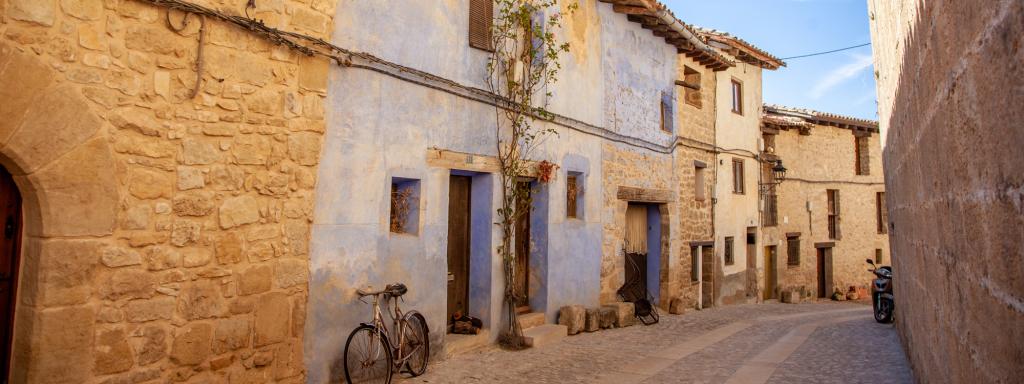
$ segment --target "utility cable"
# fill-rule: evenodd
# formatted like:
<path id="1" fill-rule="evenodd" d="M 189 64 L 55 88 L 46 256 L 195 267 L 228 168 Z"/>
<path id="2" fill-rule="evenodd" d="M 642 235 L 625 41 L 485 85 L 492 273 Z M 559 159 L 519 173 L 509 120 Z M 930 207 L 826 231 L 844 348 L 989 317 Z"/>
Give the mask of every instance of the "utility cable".
<path id="1" fill-rule="evenodd" d="M 802 55 L 790 57 L 781 58 L 781 60 L 788 60 L 816 56 L 828 54 L 858 48 L 866 46 L 871 45 L 870 41 L 869 43 L 862 44 L 833 50 Z"/>

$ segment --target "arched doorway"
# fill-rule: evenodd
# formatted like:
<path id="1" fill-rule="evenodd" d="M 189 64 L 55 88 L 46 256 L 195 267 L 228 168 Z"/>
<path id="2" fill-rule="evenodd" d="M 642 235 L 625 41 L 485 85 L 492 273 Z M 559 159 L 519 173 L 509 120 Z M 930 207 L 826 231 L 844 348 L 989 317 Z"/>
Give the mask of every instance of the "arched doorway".
<path id="1" fill-rule="evenodd" d="M 21 207 L 21 196 L 11 174 L 4 168 L 0 166 L 0 222 L 4 226 L 0 235 L 0 344 L 0 378 L 7 378 L 10 371 L 10 357 L 13 335 L 14 316 L 20 263 L 22 216 Z"/>

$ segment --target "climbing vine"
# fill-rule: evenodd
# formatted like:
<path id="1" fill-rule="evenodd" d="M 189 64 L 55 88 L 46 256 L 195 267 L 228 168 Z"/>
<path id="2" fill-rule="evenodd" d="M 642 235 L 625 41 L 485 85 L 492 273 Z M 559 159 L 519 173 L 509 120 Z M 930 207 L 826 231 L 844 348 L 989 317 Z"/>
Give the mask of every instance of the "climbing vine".
<path id="1" fill-rule="evenodd" d="M 516 222 L 529 212 L 531 194 L 528 188 L 522 188 L 520 178 L 531 173 L 530 153 L 547 137 L 557 133 L 553 127 L 535 123 L 552 119 L 554 115 L 546 109 L 551 93 L 549 86 L 556 82 L 560 67 L 559 56 L 569 50 L 569 43 L 558 43 L 555 33 L 559 28 L 566 13 L 560 12 L 560 0 L 494 0 L 496 15 L 492 26 L 491 45 L 492 50 L 487 65 L 487 87 L 499 99 L 495 106 L 496 126 L 495 133 L 501 184 L 501 202 L 497 211 L 502 237 L 498 250 L 503 262 L 505 285 L 504 297 L 509 328 L 501 335 L 502 343 L 511 348 L 522 348 L 524 343 L 516 309 L 523 297 L 516 291 L 517 283 L 525 277 L 516 275 L 516 250 L 513 245 Z M 546 168 L 533 170 L 546 176 L 540 182 L 550 181 L 553 170 L 550 163 L 544 162 Z M 569 12 L 574 11 L 579 5 L 574 2 L 563 8 Z"/>

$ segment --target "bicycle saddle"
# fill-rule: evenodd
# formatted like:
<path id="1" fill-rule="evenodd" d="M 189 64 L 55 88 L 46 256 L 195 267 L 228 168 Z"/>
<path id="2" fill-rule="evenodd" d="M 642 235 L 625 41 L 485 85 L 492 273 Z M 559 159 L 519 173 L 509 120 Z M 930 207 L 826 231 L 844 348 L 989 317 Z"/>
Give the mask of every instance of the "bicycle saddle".
<path id="1" fill-rule="evenodd" d="M 405 284 L 399 283 L 394 283 L 386 286 L 384 291 L 389 295 L 393 297 L 399 297 L 407 293 L 408 289 Z"/>

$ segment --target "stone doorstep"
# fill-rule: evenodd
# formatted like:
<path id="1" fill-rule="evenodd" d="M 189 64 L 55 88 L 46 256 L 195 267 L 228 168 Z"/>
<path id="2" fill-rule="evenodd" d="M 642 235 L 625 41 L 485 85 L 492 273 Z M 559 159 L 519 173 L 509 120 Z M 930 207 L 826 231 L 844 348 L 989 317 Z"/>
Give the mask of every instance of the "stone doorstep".
<path id="1" fill-rule="evenodd" d="M 518 315 L 518 321 L 521 329 L 524 331 L 531 328 L 545 324 L 546 321 L 544 313 L 535 312 L 531 312 Z"/>
<path id="2" fill-rule="evenodd" d="M 448 359 L 456 355 L 468 353 L 474 351 L 490 344 L 490 334 L 488 329 L 481 329 L 480 333 L 475 335 L 453 334 L 447 334 L 444 336 L 443 359 Z"/>
<path id="3" fill-rule="evenodd" d="M 564 325 L 550 324 L 545 324 L 522 331 L 527 346 L 537 348 L 546 345 L 556 343 L 560 341 L 568 336 L 568 327 Z"/>

